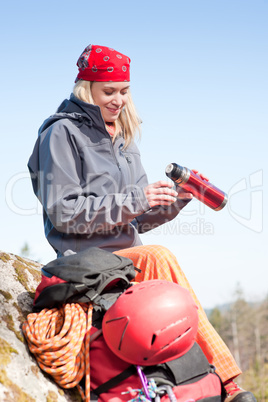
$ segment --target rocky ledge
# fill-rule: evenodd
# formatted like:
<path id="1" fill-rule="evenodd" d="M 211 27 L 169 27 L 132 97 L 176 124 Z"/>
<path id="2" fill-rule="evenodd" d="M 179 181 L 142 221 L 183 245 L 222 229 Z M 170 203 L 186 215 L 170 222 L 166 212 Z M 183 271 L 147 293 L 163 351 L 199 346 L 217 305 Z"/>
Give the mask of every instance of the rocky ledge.
<path id="1" fill-rule="evenodd" d="M 30 354 L 21 330 L 21 325 L 25 320 L 28 314 L 32 312 L 33 301 L 35 290 L 40 281 L 41 275 L 40 270 L 42 265 L 33 261 L 13 254 L 0 251 L 0 315 L 1 319 L 0 332 L 0 401 L 7 402 L 80 402 L 81 398 L 77 390 L 62 390 L 50 377 L 40 370 L 33 356 Z"/>

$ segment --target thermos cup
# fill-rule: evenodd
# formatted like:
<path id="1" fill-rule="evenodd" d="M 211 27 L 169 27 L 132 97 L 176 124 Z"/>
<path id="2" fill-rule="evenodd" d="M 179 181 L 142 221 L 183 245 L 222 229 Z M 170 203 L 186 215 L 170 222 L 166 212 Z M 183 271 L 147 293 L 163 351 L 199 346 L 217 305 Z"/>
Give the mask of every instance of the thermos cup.
<path id="1" fill-rule="evenodd" d="M 227 194 L 222 191 L 207 181 L 202 179 L 201 177 L 189 169 L 181 166 L 175 163 L 170 163 L 166 168 L 165 172 L 168 177 L 174 181 L 177 185 L 181 187 L 188 192 L 192 193 L 194 197 L 209 207 L 217 211 L 222 209 L 226 204 L 228 199 Z"/>

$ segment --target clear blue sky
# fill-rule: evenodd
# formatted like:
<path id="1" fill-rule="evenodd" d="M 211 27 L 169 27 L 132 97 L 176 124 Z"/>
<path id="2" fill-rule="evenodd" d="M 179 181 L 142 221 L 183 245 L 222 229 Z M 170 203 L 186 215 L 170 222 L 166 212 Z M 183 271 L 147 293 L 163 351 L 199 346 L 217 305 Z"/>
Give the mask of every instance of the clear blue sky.
<path id="1" fill-rule="evenodd" d="M 46 117 L 53 113 L 61 101 L 71 93 L 77 71 L 76 62 L 83 49 L 90 43 L 110 46 L 131 57 L 131 88 L 136 105 L 143 122 L 143 131 L 140 146 L 143 162 L 151 182 L 165 178 L 165 166 L 172 161 L 202 171 L 217 186 L 229 194 L 229 202 L 223 211 L 215 212 L 194 200 L 175 221 L 142 237 L 144 244 L 163 244 L 174 252 L 204 306 L 209 307 L 231 301 L 238 282 L 249 300 L 257 300 L 268 295 L 267 230 L 267 185 L 268 27 L 268 0 L 237 0 L 107 1 L 27 1 L 5 1 L 1 7 L 0 27 L 1 41 L 1 169 L 1 242 L 0 249 L 18 254 L 26 241 L 30 245 L 33 258 L 45 263 L 56 257 L 44 238 L 41 210 L 33 194 L 26 166 L 36 138 L 38 128 Z"/>

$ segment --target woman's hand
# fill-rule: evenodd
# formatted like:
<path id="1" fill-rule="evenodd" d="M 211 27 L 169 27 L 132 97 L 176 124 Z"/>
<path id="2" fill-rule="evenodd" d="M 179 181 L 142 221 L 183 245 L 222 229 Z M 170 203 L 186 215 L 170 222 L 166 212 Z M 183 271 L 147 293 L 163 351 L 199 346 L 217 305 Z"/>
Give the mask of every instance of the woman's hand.
<path id="1" fill-rule="evenodd" d="M 180 191 L 178 192 L 173 189 L 173 183 L 165 181 L 159 181 L 149 185 L 144 188 L 144 192 L 148 202 L 151 208 L 156 206 L 163 205 L 170 205 L 175 202 L 177 198 L 182 199 L 192 199 L 193 197 L 191 193 L 186 192 L 182 189 L 177 189 Z"/>

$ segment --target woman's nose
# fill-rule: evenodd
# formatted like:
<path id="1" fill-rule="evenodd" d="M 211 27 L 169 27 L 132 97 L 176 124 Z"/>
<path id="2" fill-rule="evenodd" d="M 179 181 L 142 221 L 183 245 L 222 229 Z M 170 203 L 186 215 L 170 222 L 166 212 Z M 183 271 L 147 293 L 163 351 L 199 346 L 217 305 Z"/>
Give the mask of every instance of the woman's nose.
<path id="1" fill-rule="evenodd" d="M 123 102 L 121 94 L 119 93 L 120 94 L 115 94 L 114 99 L 113 97 L 112 103 L 117 106 L 121 106 Z"/>

